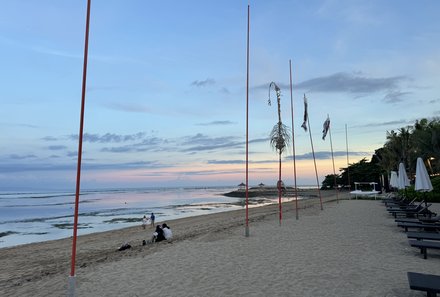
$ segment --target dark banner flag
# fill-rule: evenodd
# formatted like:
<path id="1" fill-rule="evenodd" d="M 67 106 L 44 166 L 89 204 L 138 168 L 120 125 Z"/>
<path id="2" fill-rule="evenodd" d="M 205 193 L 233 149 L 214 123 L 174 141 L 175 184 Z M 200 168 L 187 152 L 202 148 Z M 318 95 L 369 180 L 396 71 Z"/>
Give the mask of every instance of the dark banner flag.
<path id="1" fill-rule="evenodd" d="M 308 104 L 307 103 L 307 99 L 304 93 L 304 117 L 303 124 L 300 126 L 306 131 L 307 131 L 307 127 L 308 115 L 307 108 Z"/>
<path id="2" fill-rule="evenodd" d="M 328 116 L 323 125 L 323 130 L 322 132 L 323 134 L 322 138 L 324 141 L 327 134 L 330 127 L 330 120 L 329 116 Z"/>

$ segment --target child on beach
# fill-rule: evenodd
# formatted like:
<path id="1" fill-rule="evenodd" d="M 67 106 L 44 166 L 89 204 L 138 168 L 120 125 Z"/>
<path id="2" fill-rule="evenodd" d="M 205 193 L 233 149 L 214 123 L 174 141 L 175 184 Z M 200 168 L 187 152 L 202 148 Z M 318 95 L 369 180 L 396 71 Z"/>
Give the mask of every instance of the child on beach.
<path id="1" fill-rule="evenodd" d="M 146 229 L 146 227 L 149 223 L 149 219 L 144 215 L 142 222 L 142 225 L 143 229 Z"/>

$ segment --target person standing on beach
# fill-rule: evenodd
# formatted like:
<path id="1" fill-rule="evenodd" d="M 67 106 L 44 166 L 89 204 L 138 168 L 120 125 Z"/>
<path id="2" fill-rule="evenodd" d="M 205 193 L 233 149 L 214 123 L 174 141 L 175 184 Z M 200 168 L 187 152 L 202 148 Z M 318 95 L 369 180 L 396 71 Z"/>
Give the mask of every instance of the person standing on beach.
<path id="1" fill-rule="evenodd" d="M 142 225 L 143 229 L 146 229 L 146 227 L 149 223 L 149 220 L 146 216 L 145 214 L 142 221 Z"/>
<path id="2" fill-rule="evenodd" d="M 154 213 L 151 213 L 150 219 L 152 227 L 153 226 L 154 228 L 155 224 L 155 217 Z"/>

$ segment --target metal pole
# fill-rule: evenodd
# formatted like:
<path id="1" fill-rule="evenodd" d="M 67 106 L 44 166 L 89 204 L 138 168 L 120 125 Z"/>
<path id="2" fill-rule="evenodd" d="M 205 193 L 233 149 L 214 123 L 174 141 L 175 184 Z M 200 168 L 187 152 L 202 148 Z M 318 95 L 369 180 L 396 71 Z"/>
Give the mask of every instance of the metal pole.
<path id="1" fill-rule="evenodd" d="M 282 205 L 281 201 L 282 195 L 282 187 L 281 170 L 281 152 L 279 155 L 279 174 L 278 189 L 279 207 L 279 224 L 281 227 L 282 219 Z"/>
<path id="2" fill-rule="evenodd" d="M 248 123 L 249 101 L 249 46 L 250 24 L 250 6 L 248 3 L 248 10 L 247 33 L 247 66 L 246 89 L 246 186 L 246 213 L 245 232 L 245 236 L 249 238 L 249 221 L 248 198 Z"/>
<path id="3" fill-rule="evenodd" d="M 292 85 L 293 87 L 292 80 L 292 73 L 291 60 L 289 60 L 290 80 L 290 85 L 291 105 L 291 110 L 292 130 L 292 142 L 293 162 L 294 183 L 295 203 L 296 217 L 297 221 L 299 219 L 298 206 L 297 186 L 296 165 L 295 149 L 294 130 L 294 123 L 293 94 Z"/>
<path id="4" fill-rule="evenodd" d="M 78 152 L 77 173 L 76 181 L 75 204 L 74 217 L 73 236 L 72 249 L 71 266 L 71 270 L 68 283 L 68 296 L 75 296 L 75 288 L 76 284 L 75 277 L 76 246 L 77 240 L 78 214 L 79 205 L 80 185 L 81 170 L 82 152 L 83 131 L 84 125 L 84 118 L 85 102 L 87 74 L 88 50 L 89 29 L 90 17 L 90 12 L 91 0 L 87 0 L 86 32 L 85 33 L 84 59 L 83 66 L 82 92 L 81 101 L 80 121 L 79 138 Z"/>
<path id="5" fill-rule="evenodd" d="M 345 124 L 346 139 L 346 143 L 347 159 L 347 173 L 348 181 L 349 193 L 351 190 L 351 183 L 350 179 L 349 164 L 349 156 L 348 143 L 348 139 L 347 124 Z"/>
<path id="6" fill-rule="evenodd" d="M 314 162 L 315 172 L 317 184 L 318 189 L 318 193 L 320 200 L 321 211 L 322 209 L 323 211 L 323 207 L 321 194 L 320 190 L 319 185 L 318 175 L 316 162 L 314 150 L 312 138 L 311 132 L 310 125 L 309 117 L 307 117 L 307 120 L 309 132 L 311 144 L 313 158 Z"/>
<path id="7" fill-rule="evenodd" d="M 330 143 L 331 149 L 332 161 L 334 177 L 334 184 L 336 191 L 337 203 L 339 203 L 339 197 L 337 185 L 337 182 L 335 168 L 334 157 L 332 141 L 331 130 L 331 121 L 329 127 L 328 133 L 329 132 Z"/>

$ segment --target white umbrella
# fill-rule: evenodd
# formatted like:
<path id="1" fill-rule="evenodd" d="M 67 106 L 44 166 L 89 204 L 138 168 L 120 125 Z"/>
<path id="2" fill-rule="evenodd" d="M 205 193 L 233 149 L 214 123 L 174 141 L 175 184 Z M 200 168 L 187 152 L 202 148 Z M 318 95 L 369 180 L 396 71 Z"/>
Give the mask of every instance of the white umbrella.
<path id="1" fill-rule="evenodd" d="M 399 165 L 398 178 L 398 189 L 405 189 L 405 188 L 410 186 L 409 180 L 407 176 L 403 162 L 402 161 Z"/>
<path id="2" fill-rule="evenodd" d="M 433 191 L 433 187 L 428 174 L 424 163 L 420 156 L 417 160 L 416 170 L 415 189 L 416 191 L 427 192 Z"/>
<path id="3" fill-rule="evenodd" d="M 391 171 L 390 182 L 390 186 L 393 188 L 398 188 L 398 176 L 396 171 Z"/>

